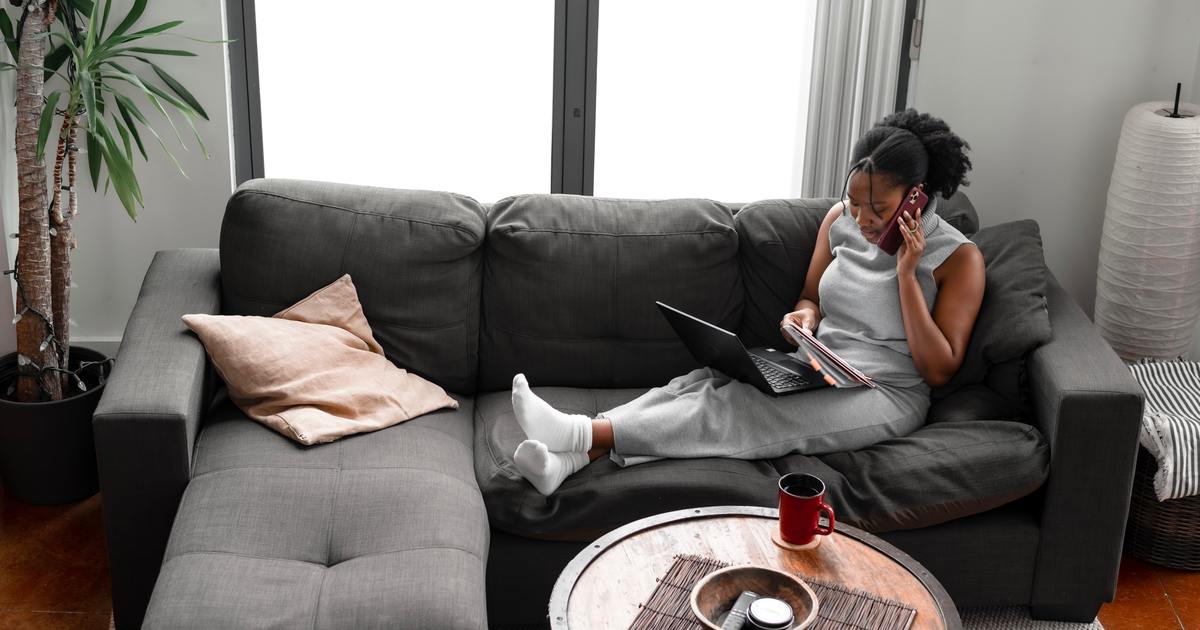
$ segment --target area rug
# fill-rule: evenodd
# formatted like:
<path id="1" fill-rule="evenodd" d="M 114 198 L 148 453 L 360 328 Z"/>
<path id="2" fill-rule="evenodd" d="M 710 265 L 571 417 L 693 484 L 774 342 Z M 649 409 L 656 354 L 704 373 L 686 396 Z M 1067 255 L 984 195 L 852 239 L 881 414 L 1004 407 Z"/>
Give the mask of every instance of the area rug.
<path id="1" fill-rule="evenodd" d="M 1047 621 L 1039 621 L 1031 619 L 1027 607 L 986 607 L 984 608 L 964 608 L 959 610 L 964 630 L 1104 630 L 1098 619 L 1090 624 Z"/>

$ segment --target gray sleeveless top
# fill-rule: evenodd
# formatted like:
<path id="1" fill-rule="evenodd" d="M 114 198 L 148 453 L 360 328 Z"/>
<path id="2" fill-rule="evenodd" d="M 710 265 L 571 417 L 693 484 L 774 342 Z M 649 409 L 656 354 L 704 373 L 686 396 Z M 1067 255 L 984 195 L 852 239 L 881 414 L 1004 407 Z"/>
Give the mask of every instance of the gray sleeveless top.
<path id="1" fill-rule="evenodd" d="M 887 254 L 863 237 L 856 222 L 846 211 L 830 227 L 829 237 L 833 260 L 822 276 L 819 285 L 819 300 L 823 318 L 818 327 L 817 336 L 825 345 L 878 382 L 904 388 L 920 385 L 924 382 L 912 359 L 903 324 L 896 271 L 896 258 Z M 928 308 L 932 311 L 938 289 L 932 273 L 961 245 L 971 241 L 936 214 L 938 200 L 934 198 L 922 214 L 922 221 L 927 247 L 917 267 L 917 277 Z"/>

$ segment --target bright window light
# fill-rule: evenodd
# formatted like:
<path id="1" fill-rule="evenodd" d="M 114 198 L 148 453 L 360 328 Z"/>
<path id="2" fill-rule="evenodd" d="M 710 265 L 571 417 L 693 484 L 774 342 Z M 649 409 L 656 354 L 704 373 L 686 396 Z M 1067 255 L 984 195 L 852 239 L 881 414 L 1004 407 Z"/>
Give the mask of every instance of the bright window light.
<path id="1" fill-rule="evenodd" d="M 732 202 L 799 197 L 815 25 L 816 0 L 605 0 L 599 5 L 594 193 L 598 196 L 644 198 L 703 197 Z"/>
<path id="2" fill-rule="evenodd" d="M 499 2 L 495 0 L 371 1 L 343 4 L 302 0 L 255 0 L 265 175 L 402 188 L 444 190 L 468 195 L 487 203 L 512 194 L 550 192 L 552 139 L 554 0 Z"/>

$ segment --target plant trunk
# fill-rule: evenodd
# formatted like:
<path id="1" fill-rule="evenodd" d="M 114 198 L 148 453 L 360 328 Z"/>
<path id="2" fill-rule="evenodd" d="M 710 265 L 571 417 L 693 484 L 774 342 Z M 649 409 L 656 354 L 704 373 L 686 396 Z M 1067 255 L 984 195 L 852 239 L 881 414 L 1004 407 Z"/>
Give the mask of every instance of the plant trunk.
<path id="1" fill-rule="evenodd" d="M 50 235 L 51 253 L 51 291 L 53 306 L 53 321 L 57 339 L 60 345 L 59 365 L 69 366 L 70 345 L 69 310 L 71 271 L 70 253 L 72 238 L 72 214 L 62 207 L 63 167 L 66 162 L 69 148 L 74 146 L 75 126 L 75 99 L 71 99 L 60 131 L 55 163 L 51 223 L 54 230 Z M 71 386 L 69 374 L 61 374 L 61 388 L 65 395 Z"/>
<path id="2" fill-rule="evenodd" d="M 16 327 L 18 353 L 44 368 L 58 368 L 57 353 L 52 343 L 40 349 L 49 332 L 45 318 L 52 317 L 52 306 L 50 268 L 50 252 L 44 159 L 37 159 L 36 148 L 40 116 L 43 106 L 43 68 L 45 37 L 44 0 L 28 0 L 28 14 L 21 37 L 16 86 L 17 95 L 16 148 L 19 190 L 19 228 L 17 313 L 24 312 Z M 39 384 L 37 378 L 23 376 L 18 379 L 18 400 L 30 402 L 39 400 Z M 41 384 L 53 400 L 61 399 L 62 394 L 57 372 L 49 371 L 50 378 L 43 378 Z"/>

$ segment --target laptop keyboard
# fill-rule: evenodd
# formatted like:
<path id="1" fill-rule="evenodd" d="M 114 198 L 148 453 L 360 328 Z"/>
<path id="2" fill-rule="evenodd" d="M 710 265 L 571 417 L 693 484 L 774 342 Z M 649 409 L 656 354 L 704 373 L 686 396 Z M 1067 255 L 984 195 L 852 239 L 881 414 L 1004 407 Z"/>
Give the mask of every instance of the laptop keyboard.
<path id="1" fill-rule="evenodd" d="M 777 390 L 801 386 L 808 384 L 808 381 L 802 377 L 780 369 L 758 356 L 753 354 L 749 354 L 756 366 L 772 387 Z"/>

